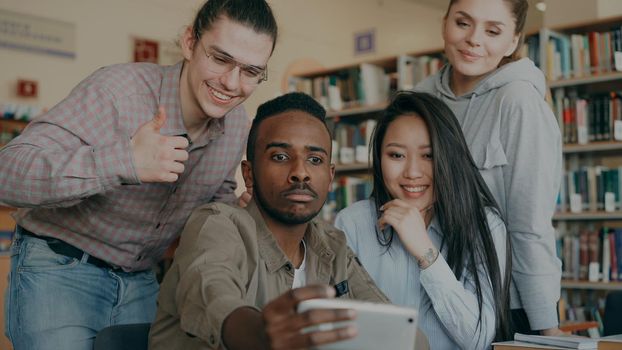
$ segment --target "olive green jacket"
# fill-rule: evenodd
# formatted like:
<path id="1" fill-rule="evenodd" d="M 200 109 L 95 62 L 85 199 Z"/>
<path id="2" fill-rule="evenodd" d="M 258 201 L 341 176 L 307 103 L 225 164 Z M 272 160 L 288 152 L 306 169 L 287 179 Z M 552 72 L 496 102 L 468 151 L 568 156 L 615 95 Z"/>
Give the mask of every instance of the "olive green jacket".
<path id="1" fill-rule="evenodd" d="M 164 279 L 158 300 L 158 312 L 150 333 L 150 349 L 216 349 L 223 348 L 221 333 L 223 322 L 231 312 L 240 307 L 252 307 L 259 309 L 292 287 L 294 274 L 293 265 L 282 251 L 267 226 L 255 202 L 251 201 L 246 209 L 213 202 L 194 211 L 186 225 L 172 265 Z M 338 286 L 344 297 L 366 301 L 389 302 L 376 286 L 347 244 L 343 232 L 318 220 L 311 220 L 304 237 L 306 245 L 305 271 L 307 284 L 326 284 Z"/>

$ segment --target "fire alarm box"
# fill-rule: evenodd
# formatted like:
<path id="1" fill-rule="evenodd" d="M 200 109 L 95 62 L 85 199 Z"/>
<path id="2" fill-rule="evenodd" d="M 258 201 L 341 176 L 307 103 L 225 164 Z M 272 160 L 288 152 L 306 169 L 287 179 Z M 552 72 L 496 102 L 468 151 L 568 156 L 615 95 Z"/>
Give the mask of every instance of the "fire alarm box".
<path id="1" fill-rule="evenodd" d="M 18 79 L 17 90 L 17 95 L 20 97 L 37 97 L 38 93 L 38 84 L 36 81 L 30 80 L 26 80 L 20 79 L 19 81 Z"/>

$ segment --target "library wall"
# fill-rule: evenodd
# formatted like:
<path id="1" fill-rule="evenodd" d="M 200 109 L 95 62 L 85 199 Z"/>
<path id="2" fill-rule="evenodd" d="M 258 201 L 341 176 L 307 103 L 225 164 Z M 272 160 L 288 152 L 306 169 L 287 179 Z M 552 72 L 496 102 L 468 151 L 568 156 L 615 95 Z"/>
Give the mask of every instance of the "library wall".
<path id="1" fill-rule="evenodd" d="M 135 36 L 171 42 L 182 32 L 185 24 L 191 21 L 196 7 L 202 1 L 196 0 L 174 2 L 159 0 L 112 0 L 108 1 L 84 0 L 3 0 L 0 9 L 73 23 L 76 29 L 76 59 L 71 59 L 2 48 L 0 52 L 0 61 L 2 65 L 0 72 L 0 102 L 14 102 L 31 103 L 46 107 L 51 107 L 65 97 L 76 84 L 99 67 L 116 63 L 129 62 L 132 58 L 131 37 Z M 15 85 L 18 78 L 31 79 L 39 82 L 39 97 L 35 100 L 19 100 L 15 95 Z"/>
<path id="2" fill-rule="evenodd" d="M 599 0 L 598 7 L 598 14 L 599 18 L 605 18 L 611 16 L 614 14 L 622 14 L 622 1 L 618 0 Z"/>
<path id="3" fill-rule="evenodd" d="M 618 0 L 545 0 L 547 9 L 544 15 L 544 26 L 549 27 L 554 27 L 583 22 L 586 22 L 598 19 L 622 15 L 622 1 Z"/>

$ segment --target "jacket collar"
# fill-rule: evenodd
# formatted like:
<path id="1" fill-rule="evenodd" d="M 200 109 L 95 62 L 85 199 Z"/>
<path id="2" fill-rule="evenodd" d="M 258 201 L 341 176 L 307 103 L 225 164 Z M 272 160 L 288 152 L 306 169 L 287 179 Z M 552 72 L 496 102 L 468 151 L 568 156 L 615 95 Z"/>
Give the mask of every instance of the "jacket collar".
<path id="1" fill-rule="evenodd" d="M 304 237 L 306 244 L 306 264 L 307 282 L 321 281 L 320 277 L 314 278 L 315 275 L 319 276 L 326 275 L 326 272 L 331 270 L 332 263 L 335 257 L 335 252 L 330 246 L 325 236 L 325 229 L 321 223 L 316 219 L 312 219 L 307 227 Z M 293 266 L 285 254 L 280 248 L 272 233 L 268 227 L 254 199 L 252 199 L 246 208 L 247 211 L 254 220 L 256 224 L 257 237 L 260 256 L 264 258 L 269 272 L 273 273 L 289 263 Z"/>

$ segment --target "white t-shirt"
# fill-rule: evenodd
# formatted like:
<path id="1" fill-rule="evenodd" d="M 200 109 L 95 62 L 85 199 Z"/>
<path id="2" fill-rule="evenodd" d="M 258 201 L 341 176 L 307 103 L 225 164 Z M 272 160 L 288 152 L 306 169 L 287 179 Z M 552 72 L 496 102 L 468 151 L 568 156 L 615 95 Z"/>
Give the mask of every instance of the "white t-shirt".
<path id="1" fill-rule="evenodd" d="M 294 276 L 292 288 L 297 288 L 305 286 L 306 284 L 305 264 L 306 260 L 306 245 L 303 239 L 302 244 L 303 242 L 303 248 L 304 252 L 303 256 L 303 260 L 299 268 L 295 268 L 294 272 Z"/>

